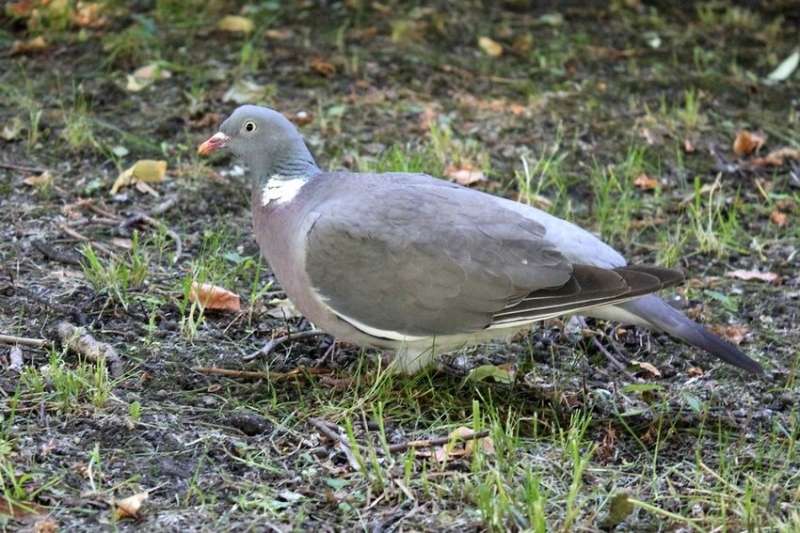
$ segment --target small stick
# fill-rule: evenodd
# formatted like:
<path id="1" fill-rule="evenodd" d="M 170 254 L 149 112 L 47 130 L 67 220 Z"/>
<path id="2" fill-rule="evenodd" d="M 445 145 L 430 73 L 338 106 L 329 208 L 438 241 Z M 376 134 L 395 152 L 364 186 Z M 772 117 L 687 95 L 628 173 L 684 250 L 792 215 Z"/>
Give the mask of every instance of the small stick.
<path id="1" fill-rule="evenodd" d="M 20 337 L 16 336 L 0 334 L 0 343 L 6 344 L 17 345 L 21 345 L 39 348 L 43 347 L 49 344 L 49 341 L 44 339 Z"/>
<path id="2" fill-rule="evenodd" d="M 104 360 L 109 366 L 109 370 L 112 377 L 117 377 L 122 374 L 122 362 L 117 352 L 110 344 L 98 341 L 82 327 L 77 327 L 67 322 L 60 322 L 56 328 L 58 335 L 65 347 L 78 353 L 93 361 L 97 361 Z"/>
<path id="3" fill-rule="evenodd" d="M 244 356 L 243 355 L 242 361 L 251 361 L 262 355 L 269 356 L 278 346 L 291 340 L 299 340 L 322 335 L 326 335 L 326 333 L 320 330 L 308 330 L 287 334 L 287 335 L 275 338 L 267 342 L 262 348 Z"/>
<path id="4" fill-rule="evenodd" d="M 176 204 L 178 199 L 177 195 L 172 195 L 160 203 L 155 206 L 150 212 L 150 216 L 154 217 L 160 215 L 164 213 L 170 209 Z"/>
<path id="5" fill-rule="evenodd" d="M 428 448 L 447 444 L 454 441 L 463 441 L 478 440 L 486 437 L 490 434 L 490 430 L 482 430 L 467 436 L 452 436 L 417 440 L 390 445 L 387 450 L 392 453 L 404 452 L 408 449 L 415 449 Z"/>
<path id="6" fill-rule="evenodd" d="M 593 343 L 615 367 L 628 377 L 631 381 L 639 381 L 636 377 L 628 371 L 625 365 L 618 360 L 599 342 L 595 336 L 592 336 Z"/>
<path id="7" fill-rule="evenodd" d="M 71 237 L 75 239 L 80 241 L 89 243 L 105 254 L 113 257 L 116 255 L 112 251 L 102 244 L 94 241 L 65 224 L 60 223 L 56 225 L 65 233 Z"/>
<path id="8" fill-rule="evenodd" d="M 225 376 L 231 378 L 258 379 L 267 379 L 271 381 L 279 381 L 283 379 L 300 378 L 305 374 L 309 374 L 313 376 L 331 374 L 330 370 L 323 368 L 296 368 L 287 372 L 255 372 L 251 370 L 237 370 L 234 368 L 221 368 L 205 366 L 197 366 L 191 369 L 198 373 L 214 376 Z"/>
<path id="9" fill-rule="evenodd" d="M 327 437 L 338 444 L 340 449 L 345 455 L 351 468 L 360 472 L 361 468 L 344 436 L 341 434 L 342 430 L 338 427 L 324 420 L 310 417 L 309 422 L 322 433 Z M 336 428 L 337 432 L 332 428 Z"/>
<path id="10" fill-rule="evenodd" d="M 76 258 L 67 254 L 58 252 L 49 247 L 44 241 L 37 239 L 32 242 L 33 247 L 37 249 L 43 255 L 48 259 L 65 264 L 78 266 L 82 263 Z"/>
<path id="11" fill-rule="evenodd" d="M 0 162 L 0 168 L 15 170 L 26 172 L 42 173 L 48 170 L 40 167 L 35 167 L 24 165 L 13 164 L 13 163 Z"/>

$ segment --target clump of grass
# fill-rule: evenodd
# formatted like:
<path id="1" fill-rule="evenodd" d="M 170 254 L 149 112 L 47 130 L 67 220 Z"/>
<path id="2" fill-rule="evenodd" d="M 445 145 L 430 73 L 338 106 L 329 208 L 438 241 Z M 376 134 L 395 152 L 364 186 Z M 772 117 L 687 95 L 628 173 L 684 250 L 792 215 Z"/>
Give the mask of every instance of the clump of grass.
<path id="1" fill-rule="evenodd" d="M 146 278 L 149 270 L 149 258 L 140 245 L 138 232 L 134 232 L 130 249 L 125 258 L 113 257 L 106 260 L 101 260 L 91 245 L 85 246 L 82 250 L 84 260 L 82 264 L 84 275 L 97 293 L 104 293 L 127 309 L 131 301 L 130 291 L 140 286 Z"/>
<path id="2" fill-rule="evenodd" d="M 706 253 L 713 253 L 720 257 L 739 245 L 740 228 L 738 218 L 738 210 L 736 201 L 726 208 L 724 196 L 721 194 L 719 182 L 715 182 L 710 188 L 704 189 L 698 177 L 694 183 L 694 195 L 692 203 L 688 207 L 689 225 L 697 243 L 699 251 Z"/>
<path id="3" fill-rule="evenodd" d="M 120 32 L 109 32 L 103 39 L 103 49 L 107 53 L 106 62 L 125 68 L 131 68 L 142 64 L 151 59 L 158 48 L 157 30 L 153 22 L 145 19 L 133 24 Z"/>
<path id="4" fill-rule="evenodd" d="M 80 151 L 89 148 L 99 148 L 99 144 L 95 137 L 94 128 L 94 123 L 89 112 L 89 106 L 83 97 L 78 96 L 76 100 L 75 104 L 71 109 L 64 111 L 64 127 L 61 133 L 61 137 L 65 140 L 68 146 L 74 151 Z"/>

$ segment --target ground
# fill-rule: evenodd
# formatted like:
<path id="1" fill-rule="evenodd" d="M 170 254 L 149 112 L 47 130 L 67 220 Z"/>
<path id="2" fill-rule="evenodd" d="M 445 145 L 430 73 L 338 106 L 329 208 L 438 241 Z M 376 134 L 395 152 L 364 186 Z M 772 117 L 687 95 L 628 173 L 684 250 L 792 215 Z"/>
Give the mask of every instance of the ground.
<path id="1" fill-rule="evenodd" d="M 800 183 L 799 76 L 791 67 L 800 21 L 796 2 L 713 2 L 671 8 L 668 2 L 617 0 L 607 6 L 509 1 L 490 8 L 476 2 L 438 2 L 426 7 L 397 2 L 255 3 L 158 0 L 138 2 L 8 2 L 0 19 L 0 208 L 0 334 L 49 340 L 44 347 L 0 345 L 0 522 L 6 530 L 355 530 L 796 530 L 800 527 L 798 470 L 800 305 L 798 265 Z M 283 343 L 269 357 L 243 358 L 271 338 L 311 328 L 291 310 L 250 234 L 249 181 L 229 158 L 199 159 L 195 150 L 239 100 L 271 105 L 296 120 L 323 167 L 426 171 L 543 208 L 596 231 L 634 261 L 682 268 L 688 282 L 664 296 L 737 344 L 767 369 L 764 378 L 748 375 L 661 334 L 599 321 L 549 321 L 508 345 L 489 345 L 442 357 L 440 369 L 410 378 L 388 375 L 378 355 L 316 336 Z M 49 341 L 64 320 L 117 349 L 122 364 L 111 368 Z M 213 284 L 241 295 L 240 312 L 205 310 L 190 298 L 192 282 Z M 166 180 L 109 192 L 119 174 L 142 159 L 167 161 Z M 419 447 L 408 442 L 475 432 L 481 440 Z M 743 133 L 734 152 L 733 141 L 743 129 L 767 138 L 757 150 Z M 756 271 L 768 280 L 741 279 Z"/>

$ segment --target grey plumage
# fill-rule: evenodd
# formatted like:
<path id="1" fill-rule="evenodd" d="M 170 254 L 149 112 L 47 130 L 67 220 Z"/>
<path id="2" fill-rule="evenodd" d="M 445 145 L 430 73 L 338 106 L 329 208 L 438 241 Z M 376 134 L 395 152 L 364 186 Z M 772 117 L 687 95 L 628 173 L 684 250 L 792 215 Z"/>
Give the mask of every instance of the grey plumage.
<path id="1" fill-rule="evenodd" d="M 420 174 L 391 173 L 379 174 L 320 171 L 296 128 L 278 112 L 264 108 L 244 105 L 223 123 L 219 133 L 199 148 L 203 153 L 225 146 L 245 160 L 254 176 L 253 210 L 256 239 L 288 295 L 310 320 L 344 340 L 396 351 L 400 367 L 409 372 L 424 366 L 431 357 L 418 355 L 434 346 L 441 351 L 489 338 L 506 336 L 544 318 L 575 312 L 608 318 L 618 318 L 659 329 L 751 372 L 761 372 L 759 365 L 650 293 L 683 281 L 681 273 L 653 266 L 629 266 L 621 255 L 587 231 L 537 209 Z"/>

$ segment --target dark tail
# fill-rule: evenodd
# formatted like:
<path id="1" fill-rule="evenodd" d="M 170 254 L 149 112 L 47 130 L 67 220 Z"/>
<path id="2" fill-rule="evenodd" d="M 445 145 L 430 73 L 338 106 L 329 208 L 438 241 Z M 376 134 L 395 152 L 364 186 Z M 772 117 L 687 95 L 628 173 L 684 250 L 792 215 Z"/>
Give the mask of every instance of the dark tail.
<path id="1" fill-rule="evenodd" d="M 687 343 L 700 348 L 718 357 L 727 363 L 756 374 L 763 374 L 763 370 L 760 364 L 748 357 L 735 347 L 712 333 L 699 324 L 691 320 L 658 297 L 653 295 L 647 295 L 640 298 L 615 305 L 641 318 L 661 330 Z"/>

